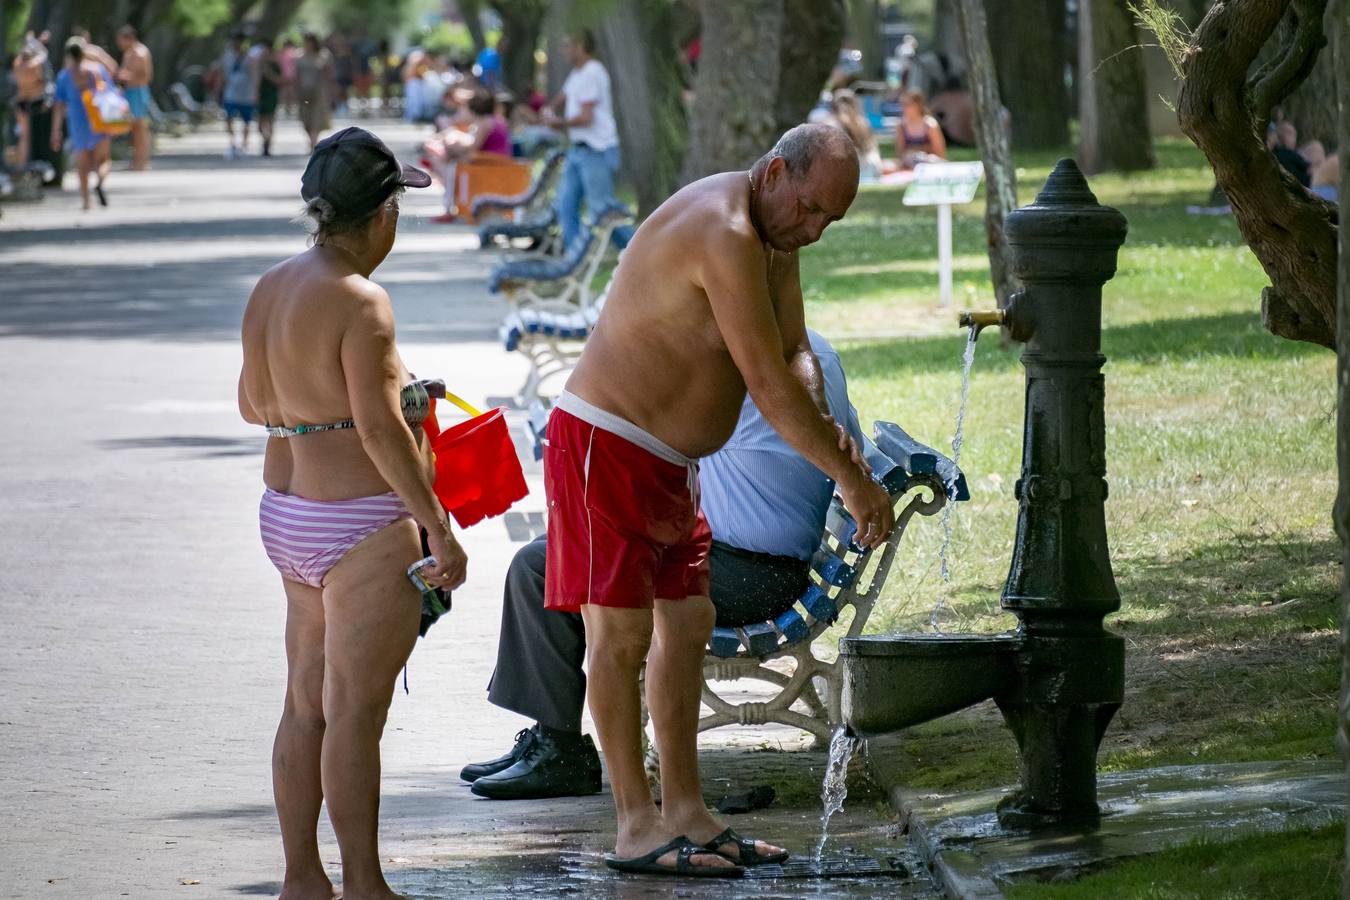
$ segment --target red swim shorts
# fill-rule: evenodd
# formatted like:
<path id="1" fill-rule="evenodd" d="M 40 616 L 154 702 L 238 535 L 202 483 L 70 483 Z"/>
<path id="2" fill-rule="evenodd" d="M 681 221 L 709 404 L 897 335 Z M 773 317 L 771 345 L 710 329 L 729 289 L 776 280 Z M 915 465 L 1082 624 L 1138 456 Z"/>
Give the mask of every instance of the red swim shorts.
<path id="1" fill-rule="evenodd" d="M 621 608 L 652 609 L 655 600 L 707 596 L 711 532 L 696 503 L 696 469 L 661 458 L 649 449 L 558 407 L 551 412 L 543 461 L 548 510 L 545 608 L 574 612 L 586 604 Z M 623 419 L 617 421 L 636 436 L 654 440 Z"/>

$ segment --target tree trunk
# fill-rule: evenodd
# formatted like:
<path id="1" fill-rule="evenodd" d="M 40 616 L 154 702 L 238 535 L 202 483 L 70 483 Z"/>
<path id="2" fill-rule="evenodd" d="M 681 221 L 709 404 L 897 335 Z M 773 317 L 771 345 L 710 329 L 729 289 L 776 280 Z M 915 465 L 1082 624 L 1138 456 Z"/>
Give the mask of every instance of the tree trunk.
<path id="1" fill-rule="evenodd" d="M 482 25 L 481 17 L 482 9 L 482 0 L 457 0 L 457 7 L 474 46 L 475 55 L 487 48 L 486 37 Z"/>
<path id="2" fill-rule="evenodd" d="M 1017 285 L 1011 274 L 1009 250 L 1004 233 L 1005 216 L 1016 208 L 1016 182 L 1007 133 L 1000 119 L 1001 104 L 982 0 L 953 0 L 976 115 L 975 130 L 986 177 L 986 211 L 985 222 L 992 281 L 998 307 L 1004 308 Z"/>
<path id="3" fill-rule="evenodd" d="M 670 0 L 624 0 L 607 8 L 595 27 L 601 58 L 611 73 L 616 120 L 620 134 L 624 178 L 636 188 L 640 217 L 649 214 L 678 187 L 680 168 L 687 140 L 687 125 L 682 93 L 681 63 L 673 35 Z"/>
<path id="4" fill-rule="evenodd" d="M 882 13 L 880 0 L 846 0 L 848 20 L 848 34 L 853 46 L 862 52 L 862 79 L 867 80 L 879 80 L 884 77 L 884 64 L 881 28 L 882 22 Z M 708 5 L 714 5 L 719 0 L 708 0 Z"/>
<path id="5" fill-rule="evenodd" d="M 1327 0 L 1231 0 L 1215 4 L 1197 29 L 1182 64 L 1183 78 L 1177 104 L 1181 128 L 1205 154 L 1230 202 L 1241 233 L 1273 283 L 1262 292 L 1262 315 L 1265 328 L 1279 336 L 1335 348 L 1336 326 L 1337 209 L 1308 191 L 1280 166 L 1263 141 L 1268 112 L 1307 76 L 1324 41 L 1322 19 Z M 1292 40 L 1248 81 L 1248 69 L 1288 8 L 1296 10 L 1300 21 Z"/>
<path id="6" fill-rule="evenodd" d="M 1333 516 L 1342 545 L 1341 624 L 1342 668 L 1337 737 L 1344 762 L 1350 776 L 1350 228 L 1341 227 L 1339 231 L 1339 261 L 1337 357 L 1337 450 L 1339 489 Z M 1350 0 L 1337 0 L 1328 22 L 1338 90 L 1341 98 L 1350 98 Z M 1341 187 L 1339 213 L 1342 224 L 1350 220 L 1350 103 L 1342 103 L 1339 109 L 1339 134 Z M 1342 898 L 1350 900 L 1350 852 L 1343 852 L 1342 871 Z M 1347 819 L 1346 851 L 1350 851 L 1350 819 Z"/>
<path id="7" fill-rule="evenodd" d="M 545 93 L 551 99 L 558 94 L 570 68 L 569 64 L 561 48 L 561 42 L 568 32 L 574 25 L 573 21 L 575 4 L 573 0 L 554 0 L 550 4 L 543 24 L 545 48 L 547 60 Z"/>
<path id="8" fill-rule="evenodd" d="M 1069 96 L 1065 83 L 1066 49 L 1065 0 L 986 0 L 988 34 L 996 38 L 991 41 L 1002 100 L 1010 112 L 1013 144 L 1019 149 L 1061 149 L 1068 145 Z"/>
<path id="9" fill-rule="evenodd" d="M 804 121 L 816 103 L 837 60 L 844 35 L 844 0 L 784 0 L 783 29 L 781 40 L 775 129 L 779 134 Z"/>
<path id="10" fill-rule="evenodd" d="M 504 85 L 518 98 L 528 98 L 535 85 L 535 50 L 538 44 L 546 7 L 544 0 L 492 0 L 491 4 L 500 16 L 502 23 L 502 36 L 505 46 L 500 60 Z"/>
<path id="11" fill-rule="evenodd" d="M 1079 153 L 1080 168 L 1087 174 L 1108 170 L 1134 171 L 1153 168 L 1155 164 L 1147 107 L 1147 90 L 1141 44 L 1127 0 L 1080 0 L 1078 25 L 1081 66 L 1079 95 L 1081 134 Z"/>
<path id="12" fill-rule="evenodd" d="M 690 119 L 690 141 L 681 179 L 686 183 L 716 172 L 745 169 L 770 148 L 777 138 L 776 104 L 779 79 L 780 41 L 783 29 L 784 0 L 709 0 L 705 1 L 701 59 L 695 82 L 695 98 Z"/>
<path id="13" fill-rule="evenodd" d="M 956 8 L 958 0 L 934 0 L 933 50 L 944 63 L 945 71 L 941 74 L 940 78 L 956 77 L 964 79 L 966 69 L 959 15 Z"/>

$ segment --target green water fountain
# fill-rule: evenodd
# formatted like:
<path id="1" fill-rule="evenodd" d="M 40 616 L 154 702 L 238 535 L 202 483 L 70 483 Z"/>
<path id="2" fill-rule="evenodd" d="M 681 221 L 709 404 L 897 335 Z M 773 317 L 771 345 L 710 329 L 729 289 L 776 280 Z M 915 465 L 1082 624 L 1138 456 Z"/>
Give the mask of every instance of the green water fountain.
<path id="1" fill-rule="evenodd" d="M 1101 738 L 1124 696 L 1124 640 L 1103 628 L 1103 618 L 1121 605 L 1110 562 L 1105 523 L 1104 356 L 1100 353 L 1102 285 L 1112 277 L 1128 225 L 1119 211 L 1099 204 L 1073 160 L 1060 160 L 1033 204 L 1010 213 L 1005 223 L 1014 274 L 1024 286 L 1004 310 L 963 315 L 962 324 L 975 329 L 1002 324 L 1024 348 L 1021 356 L 1026 378 L 1024 437 L 1021 473 L 1013 492 L 1019 508 L 1012 558 L 1000 605 L 1020 620 L 1015 632 L 1003 634 L 892 634 L 844 638 L 840 647 L 844 673 L 842 712 L 845 724 L 863 738 L 897 731 L 993 698 L 1019 747 L 1021 784 L 999 804 L 999 822 L 1006 827 L 1092 826 L 1097 822 L 1096 757 Z"/>

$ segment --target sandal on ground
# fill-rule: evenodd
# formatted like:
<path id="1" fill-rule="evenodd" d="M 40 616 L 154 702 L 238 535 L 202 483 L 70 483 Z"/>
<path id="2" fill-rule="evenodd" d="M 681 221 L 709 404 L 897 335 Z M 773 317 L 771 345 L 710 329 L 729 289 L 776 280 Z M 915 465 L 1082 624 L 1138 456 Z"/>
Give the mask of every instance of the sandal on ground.
<path id="1" fill-rule="evenodd" d="M 753 866 L 769 864 L 779 864 L 790 858 L 790 853 L 786 851 L 770 854 L 760 854 L 756 848 L 756 841 L 742 836 L 731 827 L 727 827 L 724 831 L 703 845 L 703 849 L 716 852 L 740 866 Z M 721 852 L 719 848 L 724 844 L 734 842 L 737 846 L 739 858 Z"/>
<path id="2" fill-rule="evenodd" d="M 99 204 L 104 207 L 108 206 L 107 198 L 100 180 L 94 187 L 94 191 L 97 197 Z"/>
<path id="3" fill-rule="evenodd" d="M 672 876 L 736 878 L 744 875 L 745 870 L 741 865 L 725 866 L 713 866 L 699 865 L 692 862 L 692 857 L 702 854 L 721 855 L 710 849 L 698 846 L 685 836 L 681 835 L 662 846 L 641 857 L 619 858 L 612 855 L 605 856 L 604 861 L 609 868 L 629 874 L 646 874 Z M 672 851 L 677 851 L 675 865 L 658 864 L 657 860 Z"/>

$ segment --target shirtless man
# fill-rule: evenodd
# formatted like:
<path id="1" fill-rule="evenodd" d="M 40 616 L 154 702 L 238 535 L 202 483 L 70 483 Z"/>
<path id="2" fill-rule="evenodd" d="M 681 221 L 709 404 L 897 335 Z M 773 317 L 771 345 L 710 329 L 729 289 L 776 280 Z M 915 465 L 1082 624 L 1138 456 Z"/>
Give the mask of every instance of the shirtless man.
<path id="1" fill-rule="evenodd" d="M 549 421 L 544 461 L 549 510 L 546 607 L 583 613 L 589 656 L 588 702 L 606 758 L 618 819 L 617 848 L 606 864 L 623 871 L 728 876 L 744 874 L 743 866 L 786 859 L 781 848 L 741 838 L 712 816 L 702 800 L 696 743 L 704 648 L 715 618 L 708 587 L 709 528 L 697 508 L 697 459 L 718 449 L 733 432 L 747 390 L 768 423 L 797 451 L 835 481 L 864 545 L 879 546 L 894 525 L 888 494 L 870 477 L 852 440 L 829 419 L 821 373 L 806 336 L 797 253 L 848 211 L 860 176 L 856 154 L 845 132 L 825 125 L 803 125 L 790 130 L 751 170 L 714 175 L 687 186 L 664 203 L 637 231 L 613 278 L 610 300 Z M 661 761 L 662 808 L 654 805 L 643 768 L 638 677 L 645 659 L 647 699 Z"/>
<path id="2" fill-rule="evenodd" d="M 16 105 L 19 136 L 17 150 L 17 169 L 23 170 L 29 162 L 32 130 L 32 115 L 42 112 L 48 100 L 47 88 L 48 55 L 45 46 L 29 31 L 25 37 L 24 47 L 13 60 L 13 72 L 16 84 Z"/>
<path id="3" fill-rule="evenodd" d="M 117 43 L 122 52 L 122 62 L 117 74 L 117 80 L 123 85 L 126 98 L 130 107 L 131 117 L 132 158 L 130 168 L 135 171 L 148 169 L 151 153 L 151 135 L 150 128 L 151 96 L 149 86 L 153 77 L 153 66 L 151 54 L 145 44 L 139 41 L 135 28 L 130 25 L 123 25 L 117 33 Z"/>

